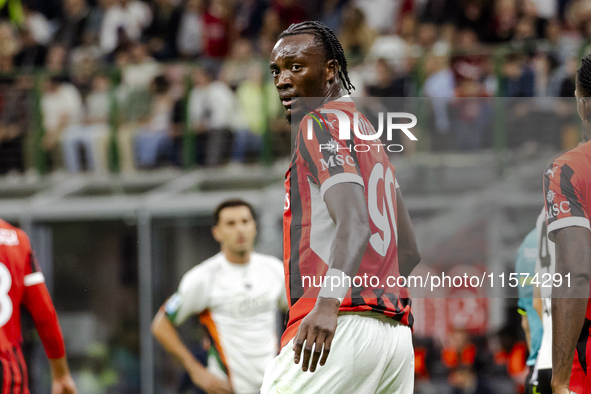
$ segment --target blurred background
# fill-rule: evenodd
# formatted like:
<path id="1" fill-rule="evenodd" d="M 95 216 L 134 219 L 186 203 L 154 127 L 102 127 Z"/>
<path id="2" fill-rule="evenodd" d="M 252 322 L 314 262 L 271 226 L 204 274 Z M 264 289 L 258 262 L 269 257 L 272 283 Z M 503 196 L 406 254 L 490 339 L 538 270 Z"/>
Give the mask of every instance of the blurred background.
<path id="1" fill-rule="evenodd" d="M 435 271 L 462 264 L 497 273 L 512 271 L 517 248 L 542 209 L 541 175 L 550 158 L 576 145 L 582 135 L 572 96 L 579 59 L 591 50 L 591 2 L 581 0 L 3 0 L 0 5 L 0 216 L 30 233 L 64 329 L 71 367 L 81 393 L 192 393 L 178 366 L 153 343 L 148 326 L 158 307 L 173 293 L 183 272 L 219 250 L 210 233 L 212 209 L 225 198 L 239 196 L 251 202 L 257 208 L 259 232 L 257 250 L 280 256 L 284 174 L 290 157 L 290 130 L 268 72 L 268 58 L 279 33 L 292 23 L 310 19 L 321 20 L 336 32 L 347 56 L 354 97 L 419 97 L 431 124 L 417 131 L 419 140 L 392 157 L 416 230 L 425 268 Z M 478 298 L 415 299 L 415 338 L 417 393 L 467 393 L 478 382 L 481 391 L 516 393 L 523 389 L 527 351 L 516 308 L 516 289 L 505 288 Z M 32 393 L 48 393 L 48 364 L 30 323 L 25 328 Z M 199 348 L 204 332 L 187 323 L 183 328 L 185 340 Z M 465 97 L 482 97 L 480 101 L 461 101 Z"/>

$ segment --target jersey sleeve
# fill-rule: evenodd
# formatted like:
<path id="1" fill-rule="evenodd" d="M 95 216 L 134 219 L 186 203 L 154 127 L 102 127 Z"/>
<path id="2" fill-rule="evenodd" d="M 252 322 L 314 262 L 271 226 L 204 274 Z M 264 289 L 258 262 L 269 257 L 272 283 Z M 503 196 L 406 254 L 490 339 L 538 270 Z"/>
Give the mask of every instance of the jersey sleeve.
<path id="1" fill-rule="evenodd" d="M 544 172 L 544 195 L 548 236 L 551 241 L 554 241 L 555 231 L 563 228 L 575 226 L 582 227 L 590 229 L 590 222 L 586 209 L 583 195 L 584 191 L 583 182 L 573 168 L 567 163 L 554 163 Z"/>
<path id="2" fill-rule="evenodd" d="M 43 273 L 42 273 L 35 255 L 32 249 L 28 254 L 28 259 L 27 263 L 25 267 L 24 286 L 29 287 L 40 283 L 44 283 L 45 279 Z"/>
<path id="3" fill-rule="evenodd" d="M 338 131 L 331 126 L 337 127 L 338 122 L 336 116 L 323 117 L 319 115 L 307 115 L 300 124 L 300 136 L 298 149 L 310 172 L 314 182 L 319 186 L 322 199 L 328 189 L 336 184 L 348 182 L 365 186 L 360 171 L 356 153 L 353 144 L 353 140 L 342 140 L 338 138 Z"/>
<path id="4" fill-rule="evenodd" d="M 34 254 L 29 245 L 29 251 L 25 269 L 24 283 L 23 304 L 30 313 L 32 317 L 38 333 L 44 347 L 46 353 L 49 359 L 57 359 L 65 356 L 65 348 L 63 336 L 56 311 L 46 286 L 44 278 Z"/>
<path id="5" fill-rule="evenodd" d="M 211 279 L 206 270 L 196 267 L 184 276 L 181 281 L 177 292 L 170 297 L 165 303 L 164 308 L 167 317 L 172 324 L 176 326 L 180 325 L 190 316 L 194 314 L 199 314 L 208 308 L 208 295 L 209 283 Z"/>

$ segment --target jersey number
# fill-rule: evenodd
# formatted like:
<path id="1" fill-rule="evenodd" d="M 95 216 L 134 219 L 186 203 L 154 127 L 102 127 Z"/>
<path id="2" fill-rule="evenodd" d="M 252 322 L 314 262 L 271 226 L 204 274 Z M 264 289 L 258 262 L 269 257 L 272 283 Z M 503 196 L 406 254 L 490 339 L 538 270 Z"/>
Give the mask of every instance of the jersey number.
<path id="1" fill-rule="evenodd" d="M 370 217 L 372 221 L 380 231 L 372 234 L 370 238 L 370 243 L 374 250 L 381 256 L 385 256 L 392 240 L 392 230 L 394 233 L 395 242 L 397 240 L 397 227 L 394 206 L 394 202 L 395 196 L 392 195 L 395 185 L 394 174 L 389 166 L 384 172 L 384 167 L 381 163 L 377 163 L 373 168 L 369 178 L 368 187 L 368 209 Z M 382 196 L 382 200 L 378 202 L 379 196 Z M 381 237 L 380 232 L 383 234 Z"/>
<path id="2" fill-rule="evenodd" d="M 4 326 L 10 319 L 13 311 L 13 305 L 8 293 L 11 289 L 12 281 L 10 273 L 7 267 L 2 263 L 0 263 L 0 327 Z"/>

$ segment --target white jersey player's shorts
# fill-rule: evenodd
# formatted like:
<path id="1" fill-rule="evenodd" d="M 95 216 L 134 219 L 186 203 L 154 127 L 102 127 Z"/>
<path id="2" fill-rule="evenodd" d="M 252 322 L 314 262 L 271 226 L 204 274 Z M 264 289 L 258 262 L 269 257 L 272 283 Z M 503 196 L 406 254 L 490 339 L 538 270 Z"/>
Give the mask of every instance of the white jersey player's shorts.
<path id="1" fill-rule="evenodd" d="M 266 369 L 261 394 L 291 394 L 338 393 L 371 394 L 375 393 L 402 394 L 412 394 L 414 386 L 414 354 L 410 328 L 380 314 L 372 312 L 362 313 L 344 313 L 339 316 L 335 335 L 326 364 L 317 367 L 315 372 L 303 372 L 300 365 L 294 364 L 293 339 L 283 348 L 280 353 Z"/>

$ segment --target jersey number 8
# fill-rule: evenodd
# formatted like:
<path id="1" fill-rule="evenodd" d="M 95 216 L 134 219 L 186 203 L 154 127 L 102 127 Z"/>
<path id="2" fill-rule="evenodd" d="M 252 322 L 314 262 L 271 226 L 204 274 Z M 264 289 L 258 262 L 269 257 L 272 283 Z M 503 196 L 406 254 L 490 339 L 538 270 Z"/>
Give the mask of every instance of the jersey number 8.
<path id="1" fill-rule="evenodd" d="M 11 275 L 7 267 L 2 263 L 0 263 L 0 327 L 4 326 L 10 319 L 13 311 L 13 307 L 12 302 L 8 294 L 11 288 L 12 282 Z"/>

